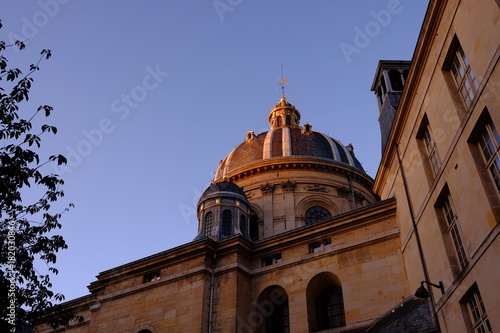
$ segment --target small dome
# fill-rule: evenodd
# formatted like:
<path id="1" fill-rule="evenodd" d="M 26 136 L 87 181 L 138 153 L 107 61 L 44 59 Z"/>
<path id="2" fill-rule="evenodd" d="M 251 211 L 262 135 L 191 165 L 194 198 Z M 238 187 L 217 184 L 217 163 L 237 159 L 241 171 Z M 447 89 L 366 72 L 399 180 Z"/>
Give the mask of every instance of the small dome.
<path id="1" fill-rule="evenodd" d="M 242 188 L 235 184 L 231 182 L 225 181 L 221 181 L 223 182 L 211 183 L 209 186 L 200 197 L 199 202 L 200 203 L 208 199 L 216 197 L 231 197 L 238 198 L 241 200 L 247 201 L 247 199 Z"/>
<path id="2" fill-rule="evenodd" d="M 240 234 L 244 237 L 250 240 L 249 235 L 249 226 L 251 206 L 241 187 L 231 182 L 225 180 L 217 183 L 211 183 L 202 195 L 198 203 L 197 212 L 199 224 L 198 230 L 199 232 L 195 239 L 200 239 L 206 237 L 210 238 L 216 241 L 222 240 L 233 235 Z"/>

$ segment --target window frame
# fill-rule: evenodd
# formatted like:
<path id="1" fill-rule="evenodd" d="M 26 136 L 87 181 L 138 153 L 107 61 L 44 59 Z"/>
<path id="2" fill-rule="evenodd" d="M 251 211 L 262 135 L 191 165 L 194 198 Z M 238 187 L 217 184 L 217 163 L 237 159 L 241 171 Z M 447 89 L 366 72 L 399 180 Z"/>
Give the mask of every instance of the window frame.
<path id="1" fill-rule="evenodd" d="M 309 246 L 309 253 L 315 253 L 320 252 L 333 247 L 331 237 L 329 237 L 313 243 L 310 243 Z"/>
<path id="2" fill-rule="evenodd" d="M 318 296 L 317 301 L 318 330 L 325 330 L 345 326 L 346 322 L 344 304 L 342 288 L 338 287 L 326 287 Z M 336 300 L 332 300 L 335 296 Z"/>
<path id="3" fill-rule="evenodd" d="M 481 129 L 477 143 L 482 157 L 485 164 L 485 167 L 492 178 L 493 182 L 496 186 L 498 194 L 500 191 L 500 136 L 490 117 L 485 122 Z"/>
<path id="4" fill-rule="evenodd" d="M 447 230 L 452 240 L 455 251 L 461 270 L 463 270 L 468 266 L 469 260 L 465 243 L 461 230 L 459 221 L 458 216 L 452 202 L 451 196 L 448 192 L 443 200 L 441 208 L 443 209 L 444 216 L 447 223 Z"/>
<path id="5" fill-rule="evenodd" d="M 438 219 L 440 222 L 442 233 L 447 237 L 442 239 L 447 249 L 447 253 L 449 257 L 455 259 L 450 262 L 455 276 L 457 276 L 467 268 L 470 262 L 470 258 L 466 242 L 462 232 L 460 220 L 447 183 L 445 185 L 436 200 L 435 207 L 438 213 Z"/>
<path id="6" fill-rule="evenodd" d="M 465 295 L 460 302 L 464 305 L 467 310 L 468 317 L 469 321 L 469 327 L 476 333 L 494 333 L 490 322 L 480 293 L 477 284 L 474 284 Z"/>
<path id="7" fill-rule="evenodd" d="M 332 217 L 332 215 L 329 210 L 324 207 L 319 205 L 315 205 L 308 208 L 305 213 L 304 216 L 305 223 L 306 225 L 310 225 L 320 221 L 322 221 L 331 217 Z M 318 213 L 322 214 L 320 218 L 318 214 Z"/>
<path id="8" fill-rule="evenodd" d="M 262 267 L 265 267 L 277 264 L 281 264 L 283 261 L 282 257 L 282 253 L 281 252 L 276 254 L 262 258 Z"/>
<path id="9" fill-rule="evenodd" d="M 229 209 L 224 209 L 221 216 L 221 237 L 228 237 L 233 235 L 233 212 Z"/>
<path id="10" fill-rule="evenodd" d="M 462 102 L 467 109 L 471 106 L 475 98 L 478 96 L 479 84 L 473 71 L 468 58 L 465 53 L 456 35 L 455 35 L 452 40 L 447 54 L 443 63 L 442 69 L 449 72 L 449 73 L 452 78 L 453 84 Z"/>
<path id="11" fill-rule="evenodd" d="M 438 174 L 441 166 L 441 164 L 437 150 L 437 146 L 434 140 L 430 130 L 430 125 L 427 123 L 422 134 L 422 139 L 426 148 L 427 153 L 427 157 L 431 166 L 431 168 L 435 176 Z"/>
<path id="12" fill-rule="evenodd" d="M 205 237 L 208 237 L 213 236 L 214 224 L 214 213 L 210 211 L 205 214 Z"/>
<path id="13" fill-rule="evenodd" d="M 434 181 L 439 172 L 441 168 L 441 161 L 437 147 L 437 144 L 434 138 L 431 126 L 426 113 L 424 114 L 416 135 L 417 143 L 419 147 L 420 155 L 423 162 L 425 174 L 430 185 Z"/>

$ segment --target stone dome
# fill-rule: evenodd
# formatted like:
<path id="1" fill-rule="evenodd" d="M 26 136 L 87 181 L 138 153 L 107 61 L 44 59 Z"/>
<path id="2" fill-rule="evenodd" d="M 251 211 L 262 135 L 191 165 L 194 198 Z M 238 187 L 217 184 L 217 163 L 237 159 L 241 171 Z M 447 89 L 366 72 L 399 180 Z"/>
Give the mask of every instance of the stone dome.
<path id="1" fill-rule="evenodd" d="M 270 130 L 257 135 L 252 131 L 247 133 L 246 140 L 233 149 L 225 159 L 221 161 L 214 179 L 218 180 L 225 176 L 233 174 L 239 170 L 258 164 L 274 160 L 295 159 L 314 159 L 329 162 L 334 162 L 360 172 L 365 173 L 361 164 L 355 157 L 352 145 L 345 146 L 337 140 L 323 133 L 312 130 L 312 126 L 308 124 L 299 127 L 300 113 L 283 96 L 280 101 L 269 113 Z"/>
<path id="2" fill-rule="evenodd" d="M 226 181 L 215 183 L 211 183 L 201 196 L 199 200 L 199 203 L 203 202 L 208 199 L 212 198 L 223 197 L 230 197 L 246 201 L 247 199 L 242 188 L 234 183 Z"/>
<path id="3" fill-rule="evenodd" d="M 194 240 L 206 237 L 210 238 L 216 241 L 238 234 L 240 234 L 249 240 L 249 226 L 251 207 L 242 188 L 234 183 L 225 180 L 215 183 L 211 183 L 202 195 L 198 203 L 197 208 L 198 222 L 199 220 L 198 234 Z"/>

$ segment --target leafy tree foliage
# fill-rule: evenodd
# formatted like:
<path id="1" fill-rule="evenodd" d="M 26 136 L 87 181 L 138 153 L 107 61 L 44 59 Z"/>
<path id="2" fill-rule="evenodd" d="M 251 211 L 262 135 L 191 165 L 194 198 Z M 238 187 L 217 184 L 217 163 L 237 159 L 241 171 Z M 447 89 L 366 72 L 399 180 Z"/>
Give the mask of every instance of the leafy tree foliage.
<path id="1" fill-rule="evenodd" d="M 39 128 L 34 126 L 35 117 L 48 117 L 53 108 L 45 104 L 34 110 L 22 111 L 20 107 L 28 101 L 30 89 L 33 83 L 33 73 L 39 70 L 40 62 L 51 57 L 51 50 L 43 49 L 37 63 L 31 65 L 25 74 L 18 68 L 12 68 L 4 55 L 7 49 L 17 48 L 22 51 L 26 45 L 20 40 L 8 46 L 4 41 L 0 42 L 0 209 L 0 332 L 15 331 L 14 322 L 18 329 L 25 324 L 30 325 L 40 314 L 55 311 L 53 304 L 64 299 L 64 295 L 53 293 L 50 276 L 59 273 L 54 266 L 56 262 L 56 253 L 67 246 L 62 236 L 54 234 L 54 231 L 61 228 L 60 217 L 67 209 L 54 213 L 54 203 L 65 194 L 60 188 L 64 182 L 57 174 L 43 173 L 43 166 L 52 163 L 63 164 L 67 162 L 63 155 L 54 155 L 44 159 L 38 153 L 44 135 L 57 132 L 56 127 L 45 124 Z M 35 200 L 31 199 L 35 193 Z"/>

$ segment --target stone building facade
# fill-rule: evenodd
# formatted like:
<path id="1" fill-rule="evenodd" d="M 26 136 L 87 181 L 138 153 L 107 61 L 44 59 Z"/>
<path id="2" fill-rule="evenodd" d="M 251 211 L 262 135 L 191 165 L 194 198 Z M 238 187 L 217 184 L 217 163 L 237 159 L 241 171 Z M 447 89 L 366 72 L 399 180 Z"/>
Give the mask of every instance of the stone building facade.
<path id="1" fill-rule="evenodd" d="M 81 332 L 294 332 L 341 331 L 367 329 L 373 321 L 406 300 L 411 293 L 404 268 L 398 225 L 396 219 L 396 199 L 379 201 L 372 191 L 373 181 L 364 171 L 351 146 L 346 146 L 321 132 L 313 131 L 311 125 L 300 126 L 300 112 L 283 96 L 269 114 L 270 131 L 258 134 L 248 132 L 244 140 L 219 165 L 214 181 L 201 196 L 197 207 L 199 223 L 198 234 L 190 243 L 101 273 L 89 287 L 91 295 L 66 303 L 79 317 L 60 331 Z"/>
<path id="2" fill-rule="evenodd" d="M 500 216 L 500 139 L 498 132 L 500 125 L 500 72 L 498 65 L 500 50 L 500 2 L 482 0 L 478 1 L 431 1 L 421 31 L 407 77 L 402 77 L 404 88 L 400 93 L 397 110 L 374 184 L 374 192 L 382 198 L 398 198 L 397 213 L 404 261 L 409 283 L 412 288 L 427 280 L 438 288 L 423 284 L 430 289 L 432 304 L 443 332 L 500 332 L 500 318 L 496 315 L 500 304 L 500 260 L 499 220 Z M 396 77 L 390 77 L 391 62 L 381 62 L 372 87 L 382 106 L 389 101 L 382 86 Z"/>
<path id="3" fill-rule="evenodd" d="M 284 96 L 269 112 L 269 131 L 262 133 L 249 132 L 219 165 L 213 182 L 202 195 L 197 206 L 199 226 L 192 242 L 100 273 L 89 287 L 90 294 L 64 304 L 78 316 L 56 332 L 124 332 L 137 333 L 190 332 L 500 332 L 500 318 L 494 315 L 500 306 L 500 245 L 498 237 L 500 212 L 500 145 L 499 80 L 500 2 L 493 0 L 432 0 L 429 4 L 412 61 L 380 61 L 372 87 L 379 105 L 383 155 L 375 181 L 366 174 L 354 153 L 354 148 L 300 123 L 301 113 Z M 41 323 L 36 329 L 39 333 L 55 331 Z"/>

